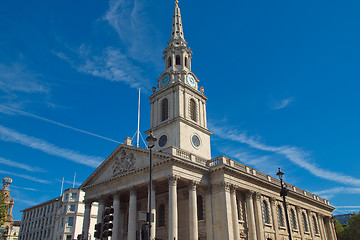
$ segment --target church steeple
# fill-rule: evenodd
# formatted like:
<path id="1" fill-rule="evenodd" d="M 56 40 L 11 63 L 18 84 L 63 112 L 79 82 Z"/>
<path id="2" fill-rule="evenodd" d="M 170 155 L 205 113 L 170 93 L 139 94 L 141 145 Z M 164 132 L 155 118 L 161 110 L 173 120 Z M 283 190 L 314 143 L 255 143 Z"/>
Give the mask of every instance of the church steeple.
<path id="1" fill-rule="evenodd" d="M 169 44 L 169 46 L 175 42 L 176 45 L 176 41 L 180 41 L 182 43 L 186 45 L 186 42 L 184 38 L 183 28 L 182 23 L 180 9 L 178 5 L 178 1 L 176 0 L 176 5 L 174 10 L 172 26 L 171 38 L 168 44 Z"/>
<path id="2" fill-rule="evenodd" d="M 177 0 L 173 15 L 171 38 L 163 53 L 165 66 L 164 72 L 157 78 L 158 86 L 153 88 L 153 93 L 149 98 L 151 101 L 151 117 L 150 130 L 158 139 L 157 143 L 154 148 L 155 151 L 160 151 L 171 153 L 176 148 L 196 155 L 206 159 L 211 159 L 210 142 L 210 135 L 212 134 L 207 128 L 206 105 L 206 98 L 203 88 L 198 89 L 198 84 L 199 80 L 191 70 L 191 66 L 192 52 L 185 41 L 180 10 Z"/>
<path id="3" fill-rule="evenodd" d="M 187 46 L 187 42 L 185 41 L 183 28 L 181 16 L 180 9 L 178 5 L 178 1 L 177 0 L 173 15 L 171 37 L 168 43 L 168 47 L 166 47 L 163 53 L 164 55 L 165 71 L 169 73 L 187 73 L 191 71 L 191 59 L 192 51 Z"/>

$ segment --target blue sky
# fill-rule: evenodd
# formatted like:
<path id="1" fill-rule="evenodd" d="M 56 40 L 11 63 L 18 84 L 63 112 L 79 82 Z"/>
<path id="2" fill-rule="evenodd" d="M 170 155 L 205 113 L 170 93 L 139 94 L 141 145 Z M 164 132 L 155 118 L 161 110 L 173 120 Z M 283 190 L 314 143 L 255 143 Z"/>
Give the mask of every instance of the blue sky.
<path id="1" fill-rule="evenodd" d="M 212 156 L 225 155 L 266 173 L 275 176 L 278 167 L 282 168 L 287 182 L 326 198 L 338 209 L 333 213 L 340 214 L 360 210 L 360 161 L 359 138 L 360 134 L 359 85 L 360 44 L 358 1 L 232 1 L 197 1 L 181 0 L 179 4 L 182 15 L 185 38 L 193 51 L 192 70 L 198 77 L 208 99 L 207 109 L 209 128 L 212 132 Z M 13 180 L 12 195 L 15 199 L 14 218 L 21 219 L 21 210 L 59 195 L 63 176 L 65 189 L 71 187 L 76 171 L 76 186 L 80 185 L 126 136 L 134 136 L 137 126 L 137 88 L 141 87 L 141 132 L 149 129 L 149 95 L 163 69 L 162 53 L 170 37 L 174 1 L 154 0 L 66 1 L 38 0 L 32 1 L 17 0 L 0 2 L 0 177 L 10 176 Z"/>

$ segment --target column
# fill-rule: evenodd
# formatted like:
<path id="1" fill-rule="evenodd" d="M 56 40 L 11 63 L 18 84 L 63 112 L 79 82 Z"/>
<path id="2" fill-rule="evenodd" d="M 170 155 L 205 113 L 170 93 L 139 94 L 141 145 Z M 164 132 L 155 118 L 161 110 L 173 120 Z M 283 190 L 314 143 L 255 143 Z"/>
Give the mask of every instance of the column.
<path id="1" fill-rule="evenodd" d="M 213 216 L 212 199 L 212 195 L 211 188 L 210 186 L 205 189 L 205 208 L 204 213 L 205 211 L 206 227 L 206 232 L 207 240 L 213 240 Z"/>
<path id="2" fill-rule="evenodd" d="M 199 182 L 193 181 L 190 182 L 189 191 L 189 232 L 190 234 L 189 239 L 192 240 L 197 240 L 198 238 L 198 224 L 197 205 L 197 194 L 196 190 L 198 183 Z"/>
<path id="3" fill-rule="evenodd" d="M 264 228 L 262 212 L 261 196 L 262 195 L 258 192 L 255 193 L 256 199 L 256 222 L 258 235 L 258 239 L 260 240 L 264 240 L 265 236 L 264 232 Z"/>
<path id="4" fill-rule="evenodd" d="M 328 233 L 328 239 L 331 240 L 336 240 L 335 236 L 334 238 L 334 233 L 332 221 L 330 217 L 325 217 L 326 229 L 327 227 Z"/>
<path id="5" fill-rule="evenodd" d="M 306 210 L 307 212 L 308 219 L 310 232 L 311 234 L 312 239 L 315 239 L 315 235 L 313 227 L 315 223 L 312 223 L 312 221 L 313 221 L 311 216 L 311 212 L 310 210 Z"/>
<path id="6" fill-rule="evenodd" d="M 276 198 L 272 197 L 270 199 L 272 215 L 272 219 L 273 225 L 275 232 L 275 238 L 276 240 L 280 240 L 279 229 L 278 221 L 277 220 L 277 216 L 276 218 L 277 214 L 276 203 Z"/>
<path id="7" fill-rule="evenodd" d="M 169 179 L 169 217 L 168 236 L 169 240 L 178 240 L 178 219 L 177 198 L 177 181 L 179 177 L 177 176 L 170 176 Z"/>
<path id="8" fill-rule="evenodd" d="M 119 193 L 115 193 L 113 196 L 113 207 L 114 211 L 113 216 L 114 217 L 113 222 L 112 239 L 120 239 L 120 197 Z"/>
<path id="9" fill-rule="evenodd" d="M 151 197 L 151 213 L 153 214 L 154 218 L 154 222 L 151 223 L 151 235 L 152 239 L 155 239 L 156 235 L 156 202 L 155 198 L 156 192 L 155 185 L 153 182 L 152 186 Z M 149 185 L 148 183 L 148 200 L 149 198 Z M 149 212 L 149 209 L 148 210 Z"/>
<path id="10" fill-rule="evenodd" d="M 236 190 L 234 186 L 230 189 L 231 198 L 232 212 L 233 226 L 234 240 L 239 240 L 240 238 L 239 226 L 238 221 L 238 209 L 236 197 Z"/>
<path id="11" fill-rule="evenodd" d="M 246 194 L 247 201 L 246 199 L 248 213 L 249 219 L 248 224 L 249 232 L 249 239 L 253 240 L 257 240 L 256 230 L 255 217 L 253 202 L 253 191 L 248 191 Z"/>
<path id="12" fill-rule="evenodd" d="M 298 225 L 301 237 L 301 239 L 304 239 L 304 228 L 302 219 L 301 208 L 298 206 L 296 206 L 296 209 L 298 217 Z"/>
<path id="13" fill-rule="evenodd" d="M 105 208 L 105 200 L 103 199 L 99 199 L 98 201 L 99 203 L 98 208 L 97 223 L 102 223 L 103 221 L 103 216 Z"/>
<path id="14" fill-rule="evenodd" d="M 87 240 L 88 239 L 90 223 L 91 208 L 92 202 L 87 200 L 85 200 L 85 210 L 84 214 L 83 229 L 82 233 L 83 235 L 83 240 Z"/>
<path id="15" fill-rule="evenodd" d="M 128 240 L 136 240 L 136 223 L 137 199 L 136 191 L 135 187 L 131 187 L 133 188 L 130 188 L 129 210 L 128 227 Z"/>
<path id="16" fill-rule="evenodd" d="M 321 237 L 321 239 L 325 239 L 325 236 L 323 226 L 323 218 L 321 214 L 317 213 L 316 216 L 317 214 L 318 223 L 318 227 L 320 231 Z"/>

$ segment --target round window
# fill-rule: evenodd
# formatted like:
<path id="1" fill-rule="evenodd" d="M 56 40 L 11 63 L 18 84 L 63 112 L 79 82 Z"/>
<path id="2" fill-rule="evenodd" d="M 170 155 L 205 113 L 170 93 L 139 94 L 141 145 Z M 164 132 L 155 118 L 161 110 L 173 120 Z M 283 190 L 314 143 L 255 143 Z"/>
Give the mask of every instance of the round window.
<path id="1" fill-rule="evenodd" d="M 159 139 L 159 142 L 158 143 L 160 147 L 164 147 L 166 145 L 167 141 L 167 136 L 166 135 L 162 135 Z"/>
<path id="2" fill-rule="evenodd" d="M 192 138 L 192 142 L 194 146 L 198 148 L 200 145 L 200 140 L 198 136 L 197 135 L 193 135 Z"/>

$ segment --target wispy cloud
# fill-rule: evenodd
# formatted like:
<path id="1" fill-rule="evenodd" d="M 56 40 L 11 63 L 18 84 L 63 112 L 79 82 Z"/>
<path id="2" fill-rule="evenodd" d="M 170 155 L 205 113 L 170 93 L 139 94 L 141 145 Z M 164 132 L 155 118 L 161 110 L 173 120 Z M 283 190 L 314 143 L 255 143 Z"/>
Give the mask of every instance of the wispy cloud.
<path id="1" fill-rule="evenodd" d="M 33 149 L 39 150 L 50 155 L 61 157 L 68 160 L 81 164 L 95 168 L 104 160 L 100 157 L 91 156 L 85 155 L 69 149 L 61 148 L 41 139 L 40 139 L 17 132 L 13 130 L 0 125 L 0 140 L 10 142 L 17 143 L 29 147 Z"/>
<path id="2" fill-rule="evenodd" d="M 30 188 L 23 187 L 19 187 L 17 186 L 11 185 L 11 188 L 22 189 L 22 190 L 35 191 L 40 191 L 38 189 Z"/>
<path id="3" fill-rule="evenodd" d="M 17 161 L 13 161 L 0 157 L 0 164 L 2 164 L 13 167 L 23 169 L 27 171 L 34 172 L 45 172 L 45 170 L 41 168 L 37 167 L 30 166 L 19 162 Z"/>
<path id="4" fill-rule="evenodd" d="M 284 99 L 278 102 L 273 103 L 271 107 L 272 109 L 277 110 L 285 108 L 288 106 L 289 106 L 290 103 L 293 102 L 294 98 L 286 98 L 288 99 Z"/>
<path id="5" fill-rule="evenodd" d="M 104 49 L 101 55 L 92 55 L 91 50 L 82 45 L 78 51 L 78 56 L 74 57 L 76 59 L 68 57 L 65 53 L 61 52 L 54 52 L 55 55 L 71 64 L 71 66 L 81 73 L 87 74 L 114 82 L 123 82 L 133 88 L 140 88 L 138 87 L 148 88 L 150 85 L 149 81 L 142 76 L 142 69 L 134 64 L 129 58 L 118 49 L 112 47 L 108 47 Z"/>
<path id="6" fill-rule="evenodd" d="M 333 188 L 319 191 L 313 193 L 319 195 L 333 196 L 337 194 L 360 194 L 360 188 L 342 187 L 335 187 L 337 188 Z"/>
<path id="7" fill-rule="evenodd" d="M 126 54 L 130 56 L 131 58 L 141 62 L 151 62 L 159 65 L 159 53 L 161 53 L 161 48 L 157 36 L 160 35 L 159 31 L 148 20 L 146 14 L 146 5 L 148 2 L 144 0 L 109 0 L 109 8 L 103 18 L 105 20 L 114 28 L 123 44 L 125 45 L 127 50 Z"/>
<path id="8" fill-rule="evenodd" d="M 250 136 L 245 132 L 234 129 L 230 130 L 226 128 L 213 125 L 211 127 L 214 133 L 221 138 L 226 139 L 244 144 L 246 144 L 251 147 L 262 151 L 274 153 L 284 156 L 293 163 L 305 169 L 315 176 L 331 181 L 354 186 L 360 186 L 360 179 L 345 175 L 341 173 L 336 172 L 323 169 L 313 163 L 309 153 L 297 147 L 291 146 L 282 146 L 278 147 L 264 144 L 257 138 Z"/>
<path id="9" fill-rule="evenodd" d="M 13 199 L 17 202 L 23 203 L 29 206 L 34 206 L 38 204 L 39 204 L 39 202 L 31 200 L 28 200 L 20 198 L 15 198 Z"/>
<path id="10" fill-rule="evenodd" d="M 10 65 L 5 65 L 0 63 L 0 91 L 8 93 L 14 92 L 33 93 L 46 93 L 50 90 L 39 80 L 39 75 L 29 72 L 26 69 L 23 65 L 17 64 Z"/>
<path id="11" fill-rule="evenodd" d="M 122 143 L 120 142 L 115 140 L 87 131 L 76 128 L 62 123 L 45 118 L 37 115 L 33 114 L 14 108 L 0 104 L 0 108 L 0 112 L 2 112 L 1 110 L 4 109 L 6 113 L 13 114 L 11 113 L 16 113 L 27 116 L 33 118 L 51 123 L 59 126 L 73 130 L 79 132 L 89 135 L 99 138 L 114 142 L 120 144 Z"/>
<path id="12" fill-rule="evenodd" d="M 10 176 L 14 176 L 30 180 L 36 182 L 47 184 L 51 183 L 51 182 L 47 180 L 39 179 L 39 178 L 27 175 L 15 173 L 6 171 L 0 170 L 0 173 Z"/>

